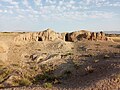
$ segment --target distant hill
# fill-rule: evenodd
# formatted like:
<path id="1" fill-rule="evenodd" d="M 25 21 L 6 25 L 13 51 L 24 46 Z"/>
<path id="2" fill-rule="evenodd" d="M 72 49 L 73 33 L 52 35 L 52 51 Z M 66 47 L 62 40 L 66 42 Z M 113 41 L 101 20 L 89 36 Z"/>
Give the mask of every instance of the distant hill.
<path id="1" fill-rule="evenodd" d="M 109 34 L 120 34 L 120 31 L 104 31 L 104 33 Z"/>

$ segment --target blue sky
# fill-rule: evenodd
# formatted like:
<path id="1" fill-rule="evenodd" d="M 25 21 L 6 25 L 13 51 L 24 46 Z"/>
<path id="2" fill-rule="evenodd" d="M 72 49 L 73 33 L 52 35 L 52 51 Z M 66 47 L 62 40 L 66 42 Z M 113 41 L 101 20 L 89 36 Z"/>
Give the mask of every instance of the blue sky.
<path id="1" fill-rule="evenodd" d="M 56 31 L 61 32 L 73 31 L 77 30 L 86 29 L 92 31 L 97 31 L 101 30 L 106 31 L 120 31 L 120 0 L 0 0 L 0 31 L 40 31 L 45 29 L 50 28 Z"/>

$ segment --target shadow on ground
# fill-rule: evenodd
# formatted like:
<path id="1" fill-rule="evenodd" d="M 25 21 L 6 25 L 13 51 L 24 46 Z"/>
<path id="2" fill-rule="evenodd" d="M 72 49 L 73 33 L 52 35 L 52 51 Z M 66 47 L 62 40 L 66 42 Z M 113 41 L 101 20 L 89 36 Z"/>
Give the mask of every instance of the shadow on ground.
<path id="1" fill-rule="evenodd" d="M 114 75 L 119 74 L 120 74 L 120 69 L 119 64 L 120 66 L 120 61 L 119 57 L 116 56 L 120 56 L 120 54 L 118 53 L 110 53 L 108 54 L 103 54 L 95 56 L 86 56 L 88 57 L 84 60 L 79 59 L 80 63 L 81 61 L 84 63 L 76 66 L 76 65 L 73 61 L 72 60 L 68 62 L 68 63 L 72 62 L 71 63 L 75 64 L 75 65 L 74 65 L 75 67 L 74 71 L 69 71 L 72 73 L 68 73 L 70 74 L 66 77 L 67 78 L 61 79 L 61 84 L 57 85 L 54 86 L 58 88 L 73 89 L 83 89 L 88 87 L 94 85 L 101 80 L 107 79 L 108 78 L 112 78 Z M 62 66 L 66 66 L 67 64 L 66 65 L 62 65 Z M 104 82 L 103 83 L 104 85 Z"/>

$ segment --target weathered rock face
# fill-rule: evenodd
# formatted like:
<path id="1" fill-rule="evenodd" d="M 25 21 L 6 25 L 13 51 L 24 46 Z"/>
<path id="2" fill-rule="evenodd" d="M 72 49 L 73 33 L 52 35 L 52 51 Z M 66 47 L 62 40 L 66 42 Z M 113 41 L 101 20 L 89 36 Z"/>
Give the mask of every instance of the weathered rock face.
<path id="1" fill-rule="evenodd" d="M 68 40 L 71 41 L 75 41 L 84 39 L 88 39 L 90 36 L 90 32 L 89 31 L 81 30 L 82 31 L 77 31 L 70 33 L 68 37 L 69 37 Z"/>
<path id="2" fill-rule="evenodd" d="M 41 38 L 43 42 L 44 41 L 53 41 L 58 38 L 58 34 L 55 32 L 49 29 L 46 30 L 38 34 L 38 41 L 40 37 Z"/>
<path id="3" fill-rule="evenodd" d="M 106 40 L 106 41 L 110 39 L 107 39 L 107 38 L 103 32 L 98 32 L 98 33 L 86 31 L 86 30 L 77 31 L 69 33 L 57 33 L 50 29 L 47 29 L 47 30 L 39 32 L 28 33 L 22 34 L 19 35 L 14 38 L 14 41 L 53 41 L 57 39 L 59 39 L 65 41 L 71 41 L 71 42 L 83 40 L 83 39 L 90 40 Z"/>
<path id="4" fill-rule="evenodd" d="M 92 32 L 90 37 L 89 40 L 104 40 L 102 41 L 106 40 L 107 42 L 107 39 L 105 38 L 107 38 L 103 32 L 102 31 L 100 32 L 96 32 L 98 33 Z"/>
<path id="5" fill-rule="evenodd" d="M 21 34 L 15 37 L 14 40 L 15 41 L 53 41 L 58 38 L 59 38 L 59 34 L 58 34 L 55 32 L 49 29 L 46 30 L 42 32 L 37 32 L 29 33 Z"/>

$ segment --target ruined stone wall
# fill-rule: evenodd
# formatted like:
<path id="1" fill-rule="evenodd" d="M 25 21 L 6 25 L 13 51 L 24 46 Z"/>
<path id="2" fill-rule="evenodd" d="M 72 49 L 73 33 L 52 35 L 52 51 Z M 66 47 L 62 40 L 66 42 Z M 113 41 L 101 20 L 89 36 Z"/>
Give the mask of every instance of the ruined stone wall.
<path id="1" fill-rule="evenodd" d="M 49 29 L 46 30 L 41 32 L 34 32 L 21 34 L 15 37 L 14 40 L 15 41 L 54 41 L 54 40 L 59 38 L 60 39 L 64 40 L 64 35 L 63 35 L 59 33 L 57 33 Z"/>
<path id="2" fill-rule="evenodd" d="M 85 30 L 77 31 L 69 33 L 57 33 L 49 29 L 47 29 L 47 30 L 39 32 L 33 32 L 21 34 L 15 37 L 14 40 L 15 41 L 29 41 L 27 42 L 34 41 L 53 41 L 57 39 L 60 39 L 64 41 L 71 41 L 71 42 L 83 40 L 83 39 L 90 40 L 104 40 L 108 41 L 109 40 L 105 35 L 103 32 L 90 32 Z"/>

